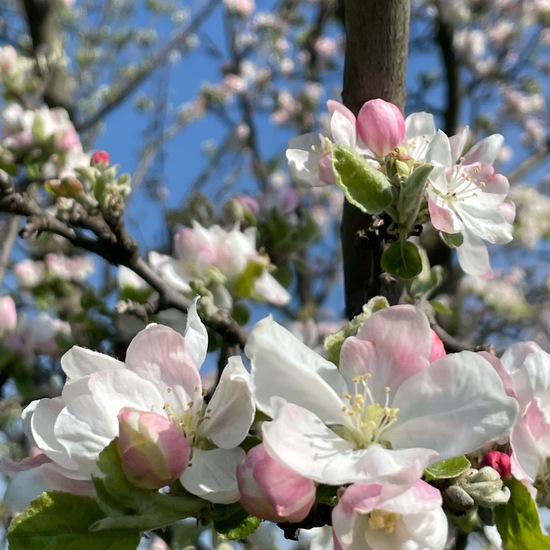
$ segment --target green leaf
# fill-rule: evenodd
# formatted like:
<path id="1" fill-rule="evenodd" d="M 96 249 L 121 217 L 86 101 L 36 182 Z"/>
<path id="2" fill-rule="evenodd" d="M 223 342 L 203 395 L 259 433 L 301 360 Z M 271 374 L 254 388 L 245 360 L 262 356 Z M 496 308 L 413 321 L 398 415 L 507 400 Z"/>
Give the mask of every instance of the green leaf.
<path id="1" fill-rule="evenodd" d="M 536 504 L 525 486 L 518 480 L 511 478 L 504 483 L 511 490 L 511 497 L 507 504 L 494 507 L 494 514 L 496 526 L 507 550 L 523 550 L 527 549 L 546 550 L 550 549 L 550 537 L 541 533 L 540 520 Z"/>
<path id="2" fill-rule="evenodd" d="M 345 146 L 334 144 L 331 148 L 332 167 L 336 177 L 336 183 L 343 191 L 348 201 L 364 212 L 375 214 L 382 212 L 391 202 L 393 197 L 391 189 L 391 184 L 385 175 L 371 166 L 354 150 Z"/>
<path id="3" fill-rule="evenodd" d="M 467 470 L 471 465 L 470 461 L 464 456 L 461 456 L 443 460 L 436 463 L 425 469 L 424 473 L 426 478 L 428 481 L 455 478 L 459 476 Z"/>
<path id="4" fill-rule="evenodd" d="M 443 232 L 441 232 L 441 235 L 444 241 L 449 247 L 454 248 L 461 246 L 463 243 L 463 236 L 461 233 L 451 234 Z"/>
<path id="5" fill-rule="evenodd" d="M 417 246 L 413 242 L 400 240 L 393 243 L 383 252 L 381 262 L 382 268 L 389 273 L 405 279 L 409 279 L 418 275 L 422 270 L 422 260 Z"/>
<path id="6" fill-rule="evenodd" d="M 11 550 L 98 550 L 134 550 L 139 545 L 141 528 L 136 528 L 119 530 L 115 532 L 107 530 L 98 532 L 89 532 L 89 526 L 105 516 L 94 499 L 60 492 L 44 493 L 34 500 L 26 511 L 14 518 L 8 530 L 8 539 Z"/>
<path id="7" fill-rule="evenodd" d="M 227 505 L 214 505 L 214 515 L 213 519 L 215 531 L 231 540 L 237 540 L 245 538 L 254 532 L 261 523 L 261 519 L 250 515 L 238 503 Z"/>

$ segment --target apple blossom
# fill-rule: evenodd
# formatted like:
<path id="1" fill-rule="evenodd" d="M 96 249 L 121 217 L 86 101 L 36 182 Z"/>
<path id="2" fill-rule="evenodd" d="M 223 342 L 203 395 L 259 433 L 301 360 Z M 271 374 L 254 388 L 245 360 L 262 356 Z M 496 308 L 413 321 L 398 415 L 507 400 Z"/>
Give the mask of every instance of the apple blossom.
<path id="1" fill-rule="evenodd" d="M 105 167 L 110 165 L 110 156 L 108 152 L 104 150 L 99 150 L 94 152 L 91 156 L 90 161 L 91 166 Z"/>
<path id="2" fill-rule="evenodd" d="M 316 490 L 315 485 L 311 480 L 282 465 L 268 454 L 264 447 L 261 443 L 250 450 L 243 461 L 237 468 L 237 479 L 239 488 L 241 505 L 251 514 L 274 522 L 288 521 L 293 522 L 300 522 L 307 516 L 315 501 Z"/>
<path id="3" fill-rule="evenodd" d="M 512 345 L 504 353 L 500 359 L 485 352 L 481 352 L 493 365 L 497 373 L 502 377 L 507 393 L 517 399 L 519 406 L 519 415 L 513 427 L 510 437 L 511 457 L 511 474 L 518 479 L 534 482 L 550 453 L 550 355 L 533 342 L 521 342 Z"/>
<path id="4" fill-rule="evenodd" d="M 404 486 L 385 484 L 354 484 L 346 489 L 332 513 L 335 550 L 362 550 L 366 548 L 373 550 L 443 550 L 446 544 L 448 526 L 446 517 L 442 507 L 442 498 L 439 491 L 422 480 L 418 480 L 409 486 Z"/>
<path id="5" fill-rule="evenodd" d="M 482 466 L 489 466 L 498 472 L 503 479 L 511 476 L 511 462 L 510 455 L 506 453 L 499 451 L 494 450 L 486 453 L 483 457 L 481 463 Z"/>
<path id="6" fill-rule="evenodd" d="M 231 310 L 233 296 L 264 300 L 276 304 L 286 304 L 290 299 L 290 295 L 269 272 L 270 266 L 268 258 L 259 254 L 255 244 L 256 239 L 254 227 L 241 232 L 236 226 L 229 232 L 217 225 L 206 228 L 195 221 L 192 228 L 183 227 L 178 230 L 174 237 L 175 259 L 152 251 L 149 257 L 150 263 L 161 275 L 176 288 L 185 293 L 194 294 L 190 285 L 193 281 L 201 282 L 212 290 L 217 305 Z"/>
<path id="7" fill-rule="evenodd" d="M 295 471 L 318 482 L 330 484 L 391 481 L 401 483 L 417 479 L 428 464 L 475 450 L 488 442 L 508 434 L 517 414 L 517 403 L 505 394 L 502 382 L 489 363 L 479 355 L 467 351 L 446 355 L 431 364 L 429 360 L 432 349 L 430 328 L 427 318 L 413 306 L 403 305 L 377 311 L 366 320 L 356 336 L 346 339 L 341 350 L 339 368 L 308 348 L 269 317 L 261 321 L 253 329 L 245 351 L 252 362 L 252 385 L 258 408 L 274 419 L 263 424 L 263 442 L 271 456 Z"/>
<path id="8" fill-rule="evenodd" d="M 428 196 L 428 205 L 432 224 L 437 229 L 449 235 L 458 234 L 462 236 L 463 242 L 457 249 L 459 263 L 466 273 L 476 276 L 488 276 L 492 274 L 489 262 L 488 252 L 483 240 L 493 243 L 504 244 L 512 241 L 512 223 L 515 216 L 515 208 L 512 202 L 506 201 L 509 185 L 507 178 L 495 172 L 492 165 L 501 146 L 503 139 L 501 135 L 495 134 L 480 141 L 463 157 L 457 158 L 462 147 L 458 147 L 440 130 L 431 143 L 425 160 L 434 164 L 434 168 L 429 177 Z"/>
<path id="9" fill-rule="evenodd" d="M 187 466 L 190 456 L 191 444 L 177 425 L 169 419 L 156 413 L 139 411 L 130 407 L 123 407 L 118 415 L 119 425 L 119 444 L 123 469 L 126 476 L 134 485 L 145 488 L 160 488 L 170 484 L 181 475 Z"/>
<path id="10" fill-rule="evenodd" d="M 88 479 L 93 475 L 99 475 L 97 461 L 99 454 L 119 433 L 119 414 L 126 406 L 144 413 L 153 413 L 173 422 L 192 446 L 191 462 L 180 477 L 183 486 L 193 494 L 214 502 L 234 502 L 239 498 L 236 480 L 236 466 L 246 454 L 238 446 L 246 436 L 254 416 L 253 400 L 248 385 L 248 375 L 239 357 L 230 358 L 210 402 L 205 404 L 199 369 L 205 359 L 207 348 L 207 334 L 193 304 L 189 309 L 186 332 L 183 337 L 168 327 L 153 324 L 141 331 L 129 345 L 124 363 L 106 355 L 75 346 L 62 357 L 61 364 L 67 378 L 61 397 L 32 403 L 28 411 L 30 432 L 39 449 L 78 479 Z M 178 437 L 181 453 L 186 454 L 187 445 Z M 160 446 L 166 450 L 172 445 L 161 439 Z"/>

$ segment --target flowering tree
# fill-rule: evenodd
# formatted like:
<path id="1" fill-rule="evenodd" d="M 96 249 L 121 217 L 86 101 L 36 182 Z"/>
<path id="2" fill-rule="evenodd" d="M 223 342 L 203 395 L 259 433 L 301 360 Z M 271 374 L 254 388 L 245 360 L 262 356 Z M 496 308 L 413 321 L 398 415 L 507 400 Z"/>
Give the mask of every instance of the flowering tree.
<path id="1" fill-rule="evenodd" d="M 6 290 L 0 301 L 2 412 L 7 451 L 2 462 L 9 548 L 125 548 L 200 545 L 200 531 L 207 531 L 218 549 L 234 539 L 246 547 L 274 546 L 260 541 L 266 522 L 276 523 L 285 536 L 316 548 L 465 548 L 472 533 L 513 549 L 550 545 L 537 508 L 548 506 L 550 441 L 547 338 L 517 342 L 525 334 L 534 339 L 546 319 L 517 288 L 520 281 L 545 300 L 545 282 L 537 271 L 500 275 L 492 270 L 488 245 L 505 245 L 518 235 L 533 247 L 547 234 L 545 198 L 533 187 L 517 186 L 499 167 L 507 159 L 499 126 L 486 115 L 473 116 L 471 127 L 459 126 L 462 95 L 467 92 L 472 110 L 495 104 L 501 122 L 524 130 L 518 174 L 544 160 L 548 149 L 538 115 L 546 107 L 537 86 L 545 79 L 545 65 L 537 59 L 522 73 L 523 56 L 546 46 L 549 9 L 544 3 L 468 2 L 344 0 L 276 3 L 274 13 L 258 12 L 252 1 L 205 2 L 188 14 L 165 2 L 148 2 L 144 13 L 171 18 L 178 31 L 158 49 L 152 29 L 117 30 L 116 17 L 130 17 L 134 3 L 52 2 L 24 0 L 20 18 L 6 8 L 0 21 L 7 42 L 0 50 L 4 99 L 0 140 L 0 204 L 5 242 L 0 267 Z M 110 152 L 91 149 L 100 120 L 118 108 L 155 70 L 198 47 L 192 36 L 220 9 L 228 45 L 220 84 L 203 84 L 197 96 L 172 114 L 160 93 L 137 98 L 142 110 L 156 103 L 142 157 L 132 177 L 112 162 Z M 171 247 L 138 241 L 128 228 L 133 196 L 146 186 L 151 210 L 162 205 L 165 189 L 150 178 L 169 140 L 199 118 L 222 121 L 227 138 L 209 148 L 206 166 L 188 184 L 193 193 L 181 208 L 166 212 Z M 426 20 L 435 28 L 432 44 L 441 52 L 446 102 L 430 106 L 441 80 L 421 70 L 415 72 L 424 92 L 410 88 L 405 118 L 407 50 L 424 37 Z M 289 146 L 264 158 L 261 113 L 267 107 Z M 343 81 L 340 98 L 321 106 L 322 85 L 329 86 L 333 69 Z M 260 193 L 246 193 L 249 176 L 231 160 L 245 154 Z M 322 309 L 329 303 L 350 319 L 322 323 Z M 456 330 L 452 321 L 479 319 L 477 330 Z M 332 291 L 343 263 L 344 299 Z M 346 37 L 343 67 L 336 56 L 340 36 Z M 139 50 L 143 60 L 126 65 L 130 50 Z M 224 188 L 212 187 L 209 176 L 223 175 Z M 98 22 L 71 35 L 75 23 Z M 290 88 L 293 78 L 306 83 L 300 91 Z M 292 184 L 280 168 L 285 158 Z M 341 246 L 333 236 L 340 225 Z M 23 24 L 26 38 L 15 36 Z"/>

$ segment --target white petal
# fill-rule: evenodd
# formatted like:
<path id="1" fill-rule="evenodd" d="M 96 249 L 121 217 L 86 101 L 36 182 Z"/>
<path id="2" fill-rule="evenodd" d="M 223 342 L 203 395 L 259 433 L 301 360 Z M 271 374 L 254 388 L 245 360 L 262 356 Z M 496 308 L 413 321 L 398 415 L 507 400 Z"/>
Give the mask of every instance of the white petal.
<path id="1" fill-rule="evenodd" d="M 49 458 L 63 467 L 73 470 L 77 470 L 78 466 L 68 455 L 65 448 L 61 445 L 55 436 L 54 431 L 54 426 L 58 416 L 64 407 L 64 401 L 60 398 L 54 398 L 52 399 L 42 399 L 37 405 L 35 411 L 31 419 L 31 428 L 33 437 L 36 444 Z"/>
<path id="2" fill-rule="evenodd" d="M 493 274 L 490 266 L 489 255 L 487 248 L 483 240 L 469 231 L 464 230 L 462 234 L 464 239 L 462 245 L 457 248 L 457 255 L 460 266 L 464 272 L 475 277 L 489 277 Z"/>
<path id="3" fill-rule="evenodd" d="M 503 136 L 499 134 L 493 134 L 481 140 L 472 147 L 465 156 L 464 164 L 472 164 L 476 162 L 484 162 L 492 165 L 496 159 L 504 140 Z"/>
<path id="4" fill-rule="evenodd" d="M 272 320 L 271 316 L 259 321 L 252 331 L 245 350 L 252 363 L 252 385 L 255 398 L 259 408 L 272 417 L 271 397 L 281 397 L 290 402 L 298 404 L 316 413 L 324 420 L 330 423 L 339 423 L 341 419 L 341 393 L 348 390 L 345 382 L 335 365 L 326 360 L 309 348 L 288 331 Z"/>
<path id="5" fill-rule="evenodd" d="M 254 281 L 254 294 L 270 303 L 278 305 L 285 305 L 290 301 L 291 297 L 289 293 L 271 274 L 266 271 L 264 271 L 261 276 Z"/>
<path id="6" fill-rule="evenodd" d="M 179 261 L 174 259 L 169 256 L 160 254 L 156 252 L 152 251 L 149 254 L 148 259 L 151 266 L 163 279 L 177 290 L 184 292 L 191 292 L 192 290 L 189 284 L 189 276 L 182 269 L 182 267 Z"/>
<path id="7" fill-rule="evenodd" d="M 208 345 L 208 336 L 206 328 L 202 322 L 197 312 L 197 298 L 189 308 L 187 315 L 187 323 L 184 335 L 184 339 L 186 344 L 186 349 L 191 356 L 196 366 L 200 369 L 203 364 L 206 357 Z"/>
<path id="8" fill-rule="evenodd" d="M 255 415 L 255 409 L 254 402 L 249 385 L 249 375 L 244 366 L 240 357 L 229 357 L 228 365 L 224 369 L 218 385 L 208 406 L 207 418 L 203 421 L 200 427 L 200 434 L 209 438 L 217 447 L 230 449 L 239 445 L 247 435 Z"/>
<path id="9" fill-rule="evenodd" d="M 211 502 L 228 504 L 239 500 L 239 494 L 236 476 L 237 465 L 245 458 L 246 453 L 240 448 L 203 450 L 194 448 L 191 464 L 184 472 L 179 479 L 186 490 L 193 494 Z"/>
<path id="10" fill-rule="evenodd" d="M 330 121 L 331 132 L 335 143 L 345 145 L 354 148 L 356 143 L 356 131 L 355 124 L 347 117 L 339 111 L 335 110 L 332 114 Z"/>
<path id="11" fill-rule="evenodd" d="M 325 144 L 325 138 L 320 134 L 311 133 L 295 137 L 289 140 L 286 155 L 291 176 L 298 183 L 308 186 L 315 186 L 326 185 L 319 179 L 319 161 L 322 155 L 319 151 L 323 151 Z"/>
<path id="12" fill-rule="evenodd" d="M 451 166 L 453 162 L 451 150 L 451 145 L 448 136 L 439 129 L 435 136 L 432 140 L 428 148 L 426 155 L 426 162 L 430 163 L 436 161 L 445 166 Z"/>
<path id="13" fill-rule="evenodd" d="M 502 382 L 490 364 L 479 355 L 472 352 L 465 351 L 443 357 L 424 370 L 406 380 L 398 389 L 392 405 L 399 408 L 399 420 L 384 433 L 395 448 L 424 447 L 437 450 L 443 459 L 474 451 L 490 441 L 496 440 L 508 435 L 517 415 L 518 408 L 516 400 L 506 396 Z"/>
<path id="14" fill-rule="evenodd" d="M 61 366 L 69 379 L 81 378 L 91 374 L 102 370 L 119 369 L 125 367 L 124 363 L 113 358 L 107 355 L 77 346 L 74 346 L 61 357 Z"/>
<path id="15" fill-rule="evenodd" d="M 371 482 L 389 480 L 399 483 L 407 483 L 419 478 L 428 463 L 436 458 L 436 453 L 427 449 L 388 450 L 375 444 L 365 449 L 356 450 L 353 443 L 343 439 L 325 425 L 317 416 L 306 409 L 288 403 L 280 409 L 275 420 L 263 424 L 263 442 L 270 455 L 293 470 L 317 482 L 337 485 L 356 482 Z"/>

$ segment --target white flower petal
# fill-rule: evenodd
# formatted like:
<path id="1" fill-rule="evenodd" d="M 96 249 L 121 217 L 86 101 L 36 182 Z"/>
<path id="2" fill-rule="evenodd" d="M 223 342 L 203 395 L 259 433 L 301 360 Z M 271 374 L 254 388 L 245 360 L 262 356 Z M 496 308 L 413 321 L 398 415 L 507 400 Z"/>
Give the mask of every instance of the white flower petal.
<path id="1" fill-rule="evenodd" d="M 483 277 L 488 278 L 492 276 L 492 270 L 490 266 L 489 255 L 486 245 L 481 238 L 465 229 L 462 234 L 463 236 L 463 244 L 456 249 L 458 259 L 460 266 L 464 272 L 475 277 Z"/>
<path id="2" fill-rule="evenodd" d="M 518 407 L 515 399 L 506 396 L 502 382 L 490 364 L 479 355 L 472 352 L 464 351 L 443 357 L 424 370 L 406 380 L 398 389 L 392 405 L 399 408 L 399 420 L 384 433 L 395 448 L 422 447 L 434 449 L 440 453 L 441 460 L 473 451 L 489 442 L 508 435 L 517 415 Z"/>
<path id="3" fill-rule="evenodd" d="M 61 366 L 69 379 L 81 378 L 102 370 L 121 369 L 125 367 L 124 363 L 104 354 L 76 346 L 74 346 L 61 357 Z"/>
<path id="4" fill-rule="evenodd" d="M 275 305 L 285 305 L 290 301 L 291 297 L 290 293 L 268 272 L 264 271 L 254 282 L 254 294 L 259 297 Z"/>
<path id="5" fill-rule="evenodd" d="M 228 363 L 223 372 L 217 387 L 208 406 L 207 416 L 200 426 L 200 435 L 207 437 L 217 446 L 221 448 L 230 449 L 239 445 L 247 435 L 255 415 L 255 409 L 254 402 L 249 385 L 249 375 L 244 366 L 240 357 L 229 357 Z"/>
<path id="6" fill-rule="evenodd" d="M 191 464 L 184 472 L 179 479 L 186 490 L 193 494 L 211 502 L 228 504 L 239 500 L 239 493 L 237 484 L 236 471 L 237 466 L 245 457 L 246 453 L 240 448 L 203 450 L 194 448 Z"/>
<path id="7" fill-rule="evenodd" d="M 336 366 L 323 358 L 300 341 L 288 331 L 268 317 L 260 321 L 251 332 L 245 351 L 252 364 L 252 385 L 255 398 L 259 408 L 272 417 L 271 398 L 279 396 L 290 402 L 298 404 L 311 410 L 329 423 L 340 422 L 342 415 L 340 393 L 347 391 L 347 387 Z"/>
<path id="8" fill-rule="evenodd" d="M 304 476 L 321 483 L 337 484 L 391 480 L 397 483 L 408 483 L 420 477 L 424 469 L 431 460 L 435 460 L 437 453 L 428 449 L 387 450 L 375 443 L 366 449 L 356 450 L 351 442 L 344 440 L 324 424 L 317 416 L 306 409 L 292 404 L 285 404 L 278 413 L 275 421 L 263 423 L 263 442 L 270 455 L 280 462 Z"/>
<path id="9" fill-rule="evenodd" d="M 451 145 L 448 136 L 439 129 L 431 141 L 426 154 L 426 162 L 430 163 L 435 161 L 445 166 L 450 166 L 453 164 L 453 160 L 451 150 Z"/>
<path id="10" fill-rule="evenodd" d="M 197 298 L 188 309 L 187 316 L 187 322 L 184 337 L 187 351 L 191 356 L 196 366 L 200 369 L 203 364 L 207 354 L 208 342 L 208 333 L 197 312 Z"/>
<path id="11" fill-rule="evenodd" d="M 168 283 L 176 289 L 182 292 L 193 292 L 189 284 L 189 278 L 186 273 L 182 271 L 180 262 L 166 255 L 160 254 L 154 251 L 151 251 L 148 257 L 149 263 L 154 270 Z"/>

